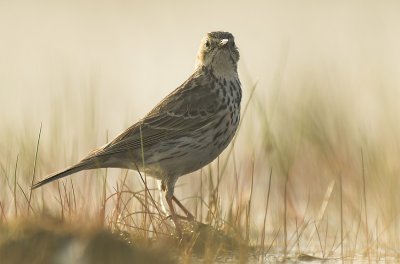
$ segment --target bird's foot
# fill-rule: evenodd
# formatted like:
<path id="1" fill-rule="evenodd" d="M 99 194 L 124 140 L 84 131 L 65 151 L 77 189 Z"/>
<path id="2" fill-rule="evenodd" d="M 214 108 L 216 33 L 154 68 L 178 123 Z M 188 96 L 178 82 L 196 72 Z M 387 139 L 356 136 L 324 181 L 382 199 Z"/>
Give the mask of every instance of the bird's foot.
<path id="1" fill-rule="evenodd" d="M 193 216 L 194 215 L 189 214 L 191 215 L 185 216 L 179 215 L 175 215 L 176 218 L 182 220 L 188 221 L 189 222 L 193 222 L 195 220 Z M 169 215 L 165 218 L 168 219 L 172 219 L 172 221 L 174 217 L 173 215 Z"/>

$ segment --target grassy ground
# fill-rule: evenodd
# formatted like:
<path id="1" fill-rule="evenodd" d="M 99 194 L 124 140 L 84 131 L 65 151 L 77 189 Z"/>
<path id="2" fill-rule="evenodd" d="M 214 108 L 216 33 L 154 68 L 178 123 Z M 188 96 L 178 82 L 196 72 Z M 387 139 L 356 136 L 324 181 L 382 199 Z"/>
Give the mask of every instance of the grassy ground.
<path id="1" fill-rule="evenodd" d="M 182 222 L 185 231 L 182 237 L 176 235 L 172 224 L 163 211 L 155 181 L 145 175 L 125 170 L 98 170 L 81 173 L 31 192 L 29 186 L 46 172 L 52 171 L 58 150 L 47 150 L 43 144 L 44 127 L 39 127 L 35 136 L 29 135 L 20 141 L 17 155 L 3 155 L 1 160 L 0 229 L 0 256 L 4 263 L 67 263 L 81 261 L 85 263 L 126 263 L 133 260 L 148 263 L 236 262 L 291 261 L 342 261 L 346 262 L 390 260 L 397 261 L 398 229 L 398 195 L 397 162 L 398 150 L 396 142 L 397 126 L 390 121 L 392 130 L 373 131 L 361 130 L 363 121 L 355 118 L 351 100 L 342 95 L 334 98 L 329 94 L 310 92 L 309 82 L 318 87 L 318 79 L 305 81 L 302 96 L 286 95 L 278 73 L 271 86 L 277 85 L 275 97 L 280 100 L 271 101 L 267 110 L 257 94 L 258 85 L 250 86 L 246 100 L 243 105 L 243 121 L 235 142 L 211 165 L 179 180 L 176 193 L 196 216 L 197 223 Z M 381 119 L 393 110 L 390 105 L 386 105 L 387 112 L 383 113 Z M 249 136 L 255 129 L 258 137 Z M 144 188 L 145 177 L 149 188 Z M 251 147 L 243 148 L 247 143 Z"/>

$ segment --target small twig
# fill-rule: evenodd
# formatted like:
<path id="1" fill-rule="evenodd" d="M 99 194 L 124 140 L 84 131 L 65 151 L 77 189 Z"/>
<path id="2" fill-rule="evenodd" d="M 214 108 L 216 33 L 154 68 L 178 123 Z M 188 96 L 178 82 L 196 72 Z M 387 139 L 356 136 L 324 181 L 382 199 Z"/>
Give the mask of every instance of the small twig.
<path id="1" fill-rule="evenodd" d="M 317 216 L 316 223 L 317 227 L 319 226 L 322 219 L 324 215 L 328 204 L 334 187 L 334 180 L 332 180 L 327 189 L 325 193 L 324 198 L 321 205 Z M 307 247 L 309 247 L 314 237 L 316 228 L 315 230 L 313 230 L 311 234 L 308 242 Z"/>
<path id="2" fill-rule="evenodd" d="M 284 224 L 284 256 L 286 259 L 287 255 L 287 248 L 288 244 L 287 237 L 287 192 L 289 176 L 289 172 L 287 172 L 284 186 L 284 220 L 283 218 Z"/>
<path id="3" fill-rule="evenodd" d="M 269 205 L 270 193 L 271 187 L 272 173 L 272 169 L 271 167 L 270 171 L 268 187 L 267 196 L 267 200 L 266 204 L 264 217 L 263 226 L 261 237 L 261 245 L 262 255 L 264 255 L 264 248 L 265 236 L 266 222 L 268 209 Z"/>
<path id="4" fill-rule="evenodd" d="M 369 241 L 369 234 L 368 217 L 367 208 L 366 189 L 365 168 L 364 163 L 364 157 L 362 148 L 361 147 L 361 152 L 362 170 L 363 190 L 364 209 L 365 217 L 365 233 L 367 245 L 367 249 L 368 263 L 370 263 L 370 259 L 369 248 L 370 248 Z"/>
<path id="5" fill-rule="evenodd" d="M 15 213 L 15 217 L 17 217 L 18 212 L 17 203 L 17 197 L 16 193 L 17 187 L 17 171 L 18 165 L 19 155 L 17 155 L 15 166 L 14 175 L 14 188 L 13 192 L 14 200 Z"/>
<path id="6" fill-rule="evenodd" d="M 277 238 L 280 232 L 280 228 L 281 230 L 280 226 L 276 234 L 271 242 L 271 243 L 267 250 L 266 251 L 267 254 L 271 249 L 273 245 L 273 244 Z"/>
<path id="7" fill-rule="evenodd" d="M 317 234 L 320 247 L 321 248 L 322 258 L 325 258 L 325 254 L 322 244 L 321 238 L 319 233 L 317 224 L 315 223 L 314 222 L 315 229 Z"/>
<path id="8" fill-rule="evenodd" d="M 61 219 L 64 220 L 64 206 L 62 197 L 60 185 L 59 181 L 58 180 L 57 185 L 58 193 L 60 198 L 61 212 Z"/>
<path id="9" fill-rule="evenodd" d="M 29 206 L 31 210 L 35 213 L 31 205 L 28 201 L 29 201 L 29 199 L 27 195 L 24 191 L 20 184 L 18 182 L 17 184 L 20 190 L 25 198 L 25 199 L 28 204 L 28 208 Z"/>
<path id="10" fill-rule="evenodd" d="M 341 258 L 343 264 L 344 262 L 344 256 L 343 239 L 344 239 L 343 234 L 344 230 L 343 229 L 343 197 L 342 180 L 342 176 L 340 173 L 339 178 L 340 196 L 340 222 L 341 228 L 340 226 L 341 237 L 341 241 L 340 245 L 341 249 Z"/>
<path id="11" fill-rule="evenodd" d="M 76 212 L 77 208 L 76 198 L 73 182 L 71 178 L 70 181 L 72 192 L 73 198 L 74 208 Z"/>
<path id="12" fill-rule="evenodd" d="M 38 153 L 40 140 L 41 136 L 42 128 L 42 123 L 41 123 L 38 137 L 37 142 L 35 154 L 33 169 L 32 175 L 31 186 L 33 186 L 34 181 L 35 183 L 35 178 L 37 162 Z M 34 190 L 30 189 L 29 193 L 28 206 L 28 214 L 29 216 L 31 206 L 32 192 Z"/>

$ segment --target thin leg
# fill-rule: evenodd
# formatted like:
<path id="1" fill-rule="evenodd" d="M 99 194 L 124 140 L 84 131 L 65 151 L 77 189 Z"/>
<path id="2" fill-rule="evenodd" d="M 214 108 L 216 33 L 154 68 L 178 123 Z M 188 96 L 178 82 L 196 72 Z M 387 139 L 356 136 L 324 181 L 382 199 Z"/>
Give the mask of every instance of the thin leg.
<path id="1" fill-rule="evenodd" d="M 166 200 L 170 210 L 171 216 L 172 219 L 175 225 L 176 230 L 178 234 L 182 234 L 182 229 L 181 231 L 180 225 L 177 218 L 178 218 L 172 203 L 173 195 L 172 197 L 168 197 L 167 195 Z"/>
<path id="2" fill-rule="evenodd" d="M 187 216 L 187 220 L 189 221 L 193 221 L 194 219 L 194 217 L 182 204 L 175 196 L 172 196 L 172 200 L 181 208 L 186 215 Z"/>
<path id="3" fill-rule="evenodd" d="M 173 194 L 174 192 L 174 187 L 175 183 L 178 178 L 176 177 L 165 177 L 161 182 L 161 189 L 166 192 L 165 198 L 167 202 L 170 212 L 170 216 L 172 219 L 175 225 L 176 230 L 178 234 L 182 234 L 182 230 L 179 221 L 178 223 L 178 218 L 180 219 L 184 219 L 189 221 L 193 221 L 194 219 L 193 215 L 187 210 Z M 173 201 L 181 208 L 186 215 L 186 217 L 181 216 L 177 215 L 173 205 Z"/>

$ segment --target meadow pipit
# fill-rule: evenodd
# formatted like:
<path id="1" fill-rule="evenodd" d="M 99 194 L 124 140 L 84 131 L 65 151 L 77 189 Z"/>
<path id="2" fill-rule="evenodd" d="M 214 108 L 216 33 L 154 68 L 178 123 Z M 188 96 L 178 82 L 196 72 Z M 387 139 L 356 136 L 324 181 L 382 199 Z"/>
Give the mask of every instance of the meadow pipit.
<path id="1" fill-rule="evenodd" d="M 198 54 L 195 71 L 186 81 L 166 97 L 140 121 L 130 127 L 105 146 L 95 150 L 77 164 L 51 175 L 47 178 L 33 185 L 33 189 L 53 181 L 82 170 L 101 168 L 112 168 L 139 169 L 160 180 L 162 185 L 172 218 L 177 226 L 177 215 L 173 206 L 173 201 L 183 210 L 189 219 L 193 219 L 193 217 L 174 196 L 174 187 L 177 179 L 181 176 L 199 169 L 211 162 L 225 149 L 234 136 L 239 123 L 241 98 L 241 85 L 237 71 L 237 65 L 239 58 L 239 53 L 231 33 L 218 31 L 209 33 L 202 40 Z"/>

